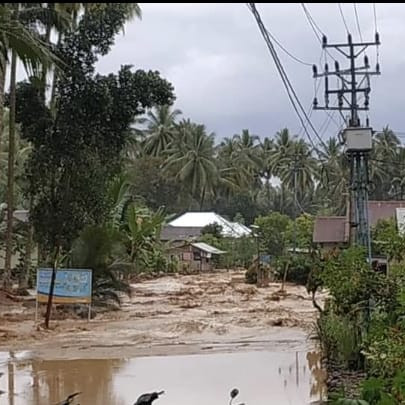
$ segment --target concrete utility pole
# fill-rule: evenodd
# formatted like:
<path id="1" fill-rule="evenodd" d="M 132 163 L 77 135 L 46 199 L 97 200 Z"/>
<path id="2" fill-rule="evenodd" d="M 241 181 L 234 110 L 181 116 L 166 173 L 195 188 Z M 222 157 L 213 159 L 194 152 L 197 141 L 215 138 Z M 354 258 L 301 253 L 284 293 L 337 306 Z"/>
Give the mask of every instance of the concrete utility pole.
<path id="1" fill-rule="evenodd" d="M 340 69 L 338 61 L 335 60 L 334 70 L 330 72 L 328 64 L 325 64 L 324 72 L 319 73 L 315 64 L 313 68 L 313 74 L 314 78 L 324 77 L 325 83 L 325 106 L 319 106 L 316 97 L 313 103 L 315 109 L 322 110 L 329 110 L 350 111 L 349 124 L 343 132 L 344 141 L 350 164 L 350 242 L 363 246 L 367 249 L 369 262 L 371 263 L 371 245 L 368 212 L 368 165 L 369 155 L 372 148 L 372 130 L 366 121 L 367 126 L 362 126 L 359 117 L 359 111 L 369 111 L 370 75 L 380 75 L 380 68 L 377 62 L 375 71 L 371 71 L 367 55 L 364 56 L 364 64 L 356 67 L 356 59 L 363 54 L 368 47 L 380 45 L 379 33 L 376 33 L 374 42 L 353 42 L 352 35 L 348 34 L 348 43 L 329 44 L 323 35 L 322 44 L 323 49 L 331 48 L 337 51 L 349 60 L 349 68 Z M 336 77 L 340 84 L 340 88 L 330 89 L 328 80 L 332 76 Z M 329 106 L 329 95 L 337 95 L 338 106 Z M 363 106 L 359 106 L 358 95 L 363 95 L 365 100 Z"/>

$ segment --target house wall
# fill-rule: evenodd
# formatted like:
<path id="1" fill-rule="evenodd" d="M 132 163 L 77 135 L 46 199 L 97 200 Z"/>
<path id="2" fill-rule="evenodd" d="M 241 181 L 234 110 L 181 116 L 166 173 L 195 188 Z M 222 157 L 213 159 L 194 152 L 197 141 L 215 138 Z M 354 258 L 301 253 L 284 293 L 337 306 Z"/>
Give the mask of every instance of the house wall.
<path id="1" fill-rule="evenodd" d="M 212 271 L 213 267 L 212 258 L 207 256 L 207 254 L 195 248 L 190 245 L 185 246 L 172 248 L 169 253 L 169 257 L 175 255 L 179 261 L 179 270 L 182 270 L 183 268 L 187 268 L 194 272 L 203 272 Z"/>

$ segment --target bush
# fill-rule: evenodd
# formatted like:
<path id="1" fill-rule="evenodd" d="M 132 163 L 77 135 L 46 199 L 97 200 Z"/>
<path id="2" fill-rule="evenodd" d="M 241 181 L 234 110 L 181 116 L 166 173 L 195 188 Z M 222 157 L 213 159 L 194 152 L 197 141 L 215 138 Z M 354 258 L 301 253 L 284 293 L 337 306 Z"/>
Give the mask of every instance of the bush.
<path id="1" fill-rule="evenodd" d="M 357 369 L 363 363 L 363 356 L 361 355 L 362 341 L 362 332 L 360 324 L 360 319 L 354 319 L 351 317 L 336 314 L 335 309 L 331 305 L 327 311 L 323 312 L 317 322 L 317 330 L 325 356 L 342 367 L 350 369 Z"/>
<path id="2" fill-rule="evenodd" d="M 279 280 L 283 279 L 285 270 L 286 260 L 288 261 L 288 269 L 287 274 L 286 281 L 302 285 L 306 285 L 308 280 L 309 275 L 314 264 L 312 258 L 306 255 L 299 255 L 299 254 L 295 256 L 293 255 L 287 257 L 285 256 L 277 259 L 275 266 L 275 272 L 276 276 Z"/>
<path id="3" fill-rule="evenodd" d="M 395 328 L 388 328 L 390 329 L 381 330 L 379 334 L 375 334 L 370 337 L 370 342 L 366 351 L 365 352 L 365 356 L 368 362 L 369 373 L 372 375 L 387 378 L 392 377 L 399 369 L 405 369 L 405 335 L 404 330 Z"/>
<path id="4" fill-rule="evenodd" d="M 257 284 L 257 266 L 254 264 L 252 264 L 246 272 L 245 275 L 246 283 L 251 284 Z"/>

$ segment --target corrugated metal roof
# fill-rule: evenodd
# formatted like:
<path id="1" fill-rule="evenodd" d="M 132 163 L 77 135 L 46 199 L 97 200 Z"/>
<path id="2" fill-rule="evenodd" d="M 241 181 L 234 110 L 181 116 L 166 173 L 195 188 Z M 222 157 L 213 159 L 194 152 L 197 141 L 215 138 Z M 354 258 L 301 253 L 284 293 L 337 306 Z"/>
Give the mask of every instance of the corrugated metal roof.
<path id="1" fill-rule="evenodd" d="M 248 235 L 251 233 L 250 229 L 243 225 L 238 223 L 233 223 L 227 220 L 214 212 L 188 212 L 175 219 L 168 224 L 173 227 L 184 227 L 182 228 L 191 227 L 198 227 L 202 228 L 208 225 L 216 223 L 222 227 L 222 232 L 223 236 L 234 237 L 240 237 Z"/>
<path id="2" fill-rule="evenodd" d="M 396 214 L 396 208 L 405 208 L 405 201 L 369 201 L 369 218 L 370 226 L 375 226 L 379 220 L 382 220 L 391 218 L 395 218 Z"/>
<path id="3" fill-rule="evenodd" d="M 313 237 L 313 242 L 318 243 L 344 243 L 348 241 L 348 230 L 346 217 L 317 217 L 315 221 Z M 379 220 L 385 220 L 391 218 L 395 218 L 398 209 L 405 209 L 405 201 L 368 201 L 369 222 L 371 227 L 375 226 Z"/>
<path id="4" fill-rule="evenodd" d="M 186 241 L 195 238 L 199 237 L 201 234 L 202 227 L 176 227 L 169 225 L 163 228 L 160 237 L 161 241 Z"/>
<path id="5" fill-rule="evenodd" d="M 316 217 L 315 220 L 313 236 L 313 243 L 344 243 L 348 241 L 348 233 L 346 229 L 347 225 L 347 220 L 345 216 L 337 216 L 333 217 Z"/>
<path id="6" fill-rule="evenodd" d="M 223 254 L 227 252 L 223 251 L 222 251 L 208 244 L 201 242 L 197 243 L 192 243 L 191 245 L 196 248 L 205 252 L 213 254 Z"/>

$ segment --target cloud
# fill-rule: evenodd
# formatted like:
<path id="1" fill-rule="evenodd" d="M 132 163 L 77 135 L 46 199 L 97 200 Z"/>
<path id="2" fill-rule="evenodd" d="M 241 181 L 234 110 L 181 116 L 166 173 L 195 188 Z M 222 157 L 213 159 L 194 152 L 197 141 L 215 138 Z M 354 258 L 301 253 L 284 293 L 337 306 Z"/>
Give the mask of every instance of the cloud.
<path id="1" fill-rule="evenodd" d="M 293 110 L 279 76 L 254 19 L 245 4 L 172 4 L 141 4 L 143 18 L 127 24 L 124 35 L 118 36 L 111 53 L 99 61 L 97 68 L 102 74 L 117 71 L 122 64 L 132 64 L 137 68 L 158 70 L 174 85 L 177 97 L 176 106 L 183 111 L 184 116 L 203 123 L 220 137 L 229 136 L 246 128 L 262 136 L 272 136 L 279 128 L 287 127 L 297 133 L 301 126 Z M 392 128 L 404 131 L 405 127 L 402 118 L 402 107 L 405 103 L 405 94 L 402 90 L 405 55 L 401 50 L 405 37 L 405 5 L 377 3 L 378 27 L 382 42 L 380 51 L 381 77 L 372 80 L 370 121 L 377 130 L 388 123 Z M 299 3 L 257 4 L 257 6 L 267 27 L 288 50 L 304 61 L 323 65 L 325 61 L 320 44 L 309 24 Z M 329 43 L 346 41 L 346 31 L 336 3 L 306 4 L 319 27 L 327 34 Z M 309 109 L 315 93 L 311 67 L 302 65 L 292 60 L 277 48 L 281 60 L 305 108 Z M 375 29 L 372 3 L 357 4 L 363 40 L 373 40 Z M 342 3 L 342 11 L 355 41 L 360 40 L 352 3 Z M 311 114 L 315 126 L 320 127 L 327 117 L 324 112 L 316 111 Z M 324 137 L 336 135 L 338 127 L 332 120 L 327 127 Z M 369 49 L 368 55 L 372 64 L 376 62 L 376 49 Z M 348 63 L 339 54 L 333 53 L 343 67 Z M 323 87 L 321 84 L 318 94 L 319 101 L 323 100 Z M 341 119 L 337 112 L 333 116 L 338 125 Z M 333 65 L 332 59 L 328 56 L 329 63 Z"/>

